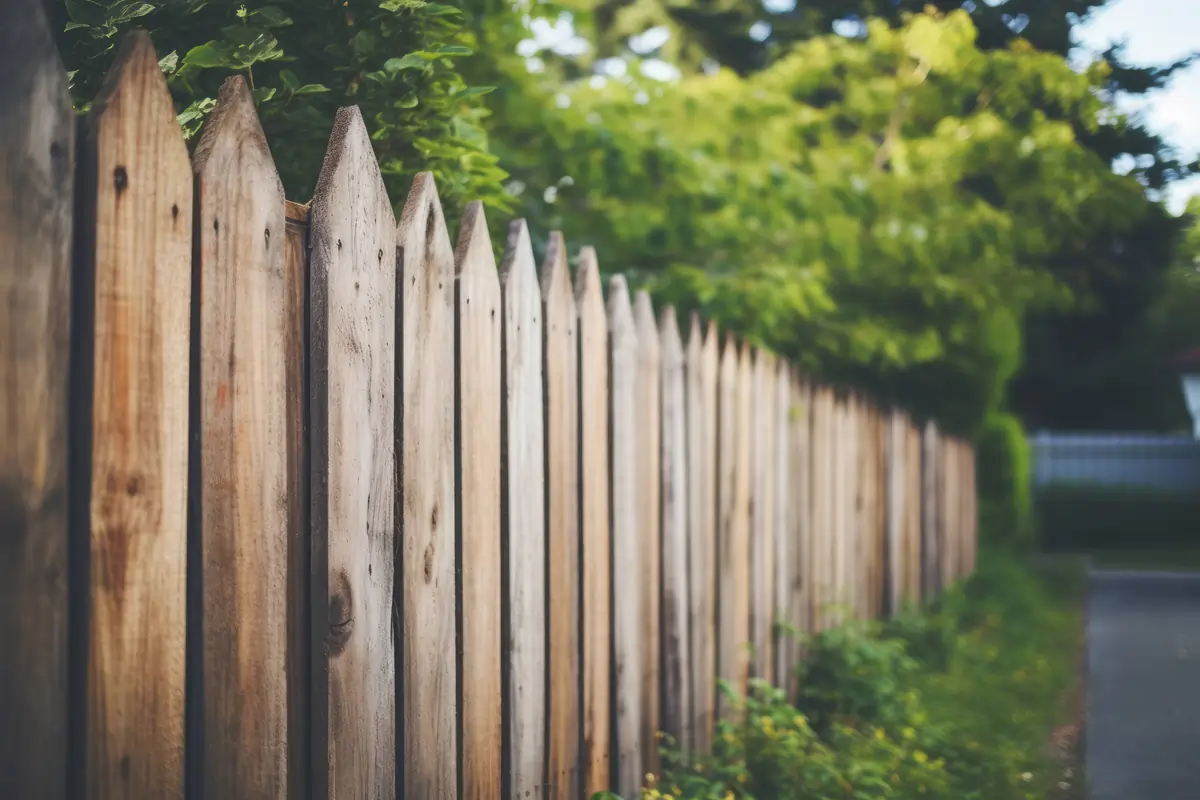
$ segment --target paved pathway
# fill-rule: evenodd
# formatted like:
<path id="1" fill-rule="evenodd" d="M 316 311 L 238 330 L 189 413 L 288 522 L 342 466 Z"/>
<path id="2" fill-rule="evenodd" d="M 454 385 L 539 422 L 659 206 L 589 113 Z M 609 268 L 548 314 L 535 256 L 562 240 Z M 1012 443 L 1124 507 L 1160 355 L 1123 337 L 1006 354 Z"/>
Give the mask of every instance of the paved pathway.
<path id="1" fill-rule="evenodd" d="M 1085 744 L 1090 800 L 1200 800 L 1200 574 L 1105 571 L 1093 571 L 1088 614 L 1088 720 Z"/>

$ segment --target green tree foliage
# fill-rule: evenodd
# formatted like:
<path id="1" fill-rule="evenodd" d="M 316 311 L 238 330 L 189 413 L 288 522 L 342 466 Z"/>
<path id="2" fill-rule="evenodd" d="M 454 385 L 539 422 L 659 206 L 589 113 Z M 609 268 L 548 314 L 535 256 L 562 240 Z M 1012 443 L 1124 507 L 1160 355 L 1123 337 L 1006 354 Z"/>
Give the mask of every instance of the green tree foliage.
<path id="1" fill-rule="evenodd" d="M 606 267 L 645 277 L 666 300 L 702 308 L 708 314 L 835 380 L 854 381 L 970 432 L 1003 400 L 1005 383 L 1021 363 L 1021 321 L 1030 309 L 1059 305 L 1070 297 L 1071 273 L 1057 258 L 1066 247 L 1137 226 L 1149 207 L 1135 178 L 1114 175 L 1106 162 L 1080 143 L 1076 128 L 1094 129 L 1111 110 L 1094 92 L 1107 76 L 1104 64 L 1079 75 L 1060 56 L 1036 51 L 1018 39 L 1008 49 L 980 50 L 970 15 L 961 11 L 942 16 L 919 13 L 898 29 L 876 20 L 862 41 L 831 35 L 803 41 L 769 67 L 744 78 L 729 70 L 689 76 L 669 85 L 637 78 L 568 84 L 553 97 L 557 112 L 535 114 L 537 75 L 499 98 L 497 141 L 522 144 L 501 154 L 520 184 L 525 214 L 544 227 L 564 228 L 572 239 L 596 244 Z"/>
<path id="2" fill-rule="evenodd" d="M 134 26 L 150 30 L 187 134 L 194 135 L 213 106 L 220 83 L 231 74 L 243 74 L 250 82 L 275 159 L 289 197 L 307 202 L 317 178 L 337 107 L 359 104 L 393 200 L 401 204 L 416 171 L 433 171 L 448 210 L 459 208 L 468 200 L 480 198 L 494 208 L 507 209 L 510 200 L 501 188 L 505 174 L 489 151 L 481 97 L 488 88 L 467 85 L 457 70 L 458 59 L 470 55 L 462 10 L 452 6 L 418 0 L 280 0 L 271 5 L 224 3 L 205 0 L 70 0 L 56 9 L 61 26 L 60 49 L 72 79 L 72 94 L 83 108 L 96 94 L 122 35 Z"/>

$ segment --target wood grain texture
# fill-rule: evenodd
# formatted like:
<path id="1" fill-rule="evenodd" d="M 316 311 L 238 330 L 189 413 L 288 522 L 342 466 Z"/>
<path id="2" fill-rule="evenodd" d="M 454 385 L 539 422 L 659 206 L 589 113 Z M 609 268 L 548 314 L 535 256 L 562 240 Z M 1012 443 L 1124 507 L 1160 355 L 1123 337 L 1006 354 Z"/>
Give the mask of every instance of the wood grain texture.
<path id="1" fill-rule="evenodd" d="M 543 388 L 543 317 L 540 292 L 531 241 L 524 220 L 510 224 L 500 275 L 503 310 L 503 403 L 501 412 L 503 428 L 502 563 L 506 565 L 502 622 L 505 640 L 505 710 L 508 751 L 506 795 L 515 798 L 542 798 L 546 779 L 546 663 L 547 588 L 546 569 L 546 445 Z M 573 338 L 560 337 L 573 345 Z"/>
<path id="2" fill-rule="evenodd" d="M 661 655 L 660 631 L 662 578 L 661 483 L 662 412 L 661 405 L 661 357 L 658 328 L 650 298 L 646 292 L 640 290 L 635 297 L 634 314 L 638 345 L 636 399 L 636 414 L 640 424 L 637 447 L 637 498 L 641 554 L 641 606 L 639 619 L 641 630 L 641 741 L 643 770 L 657 775 L 660 771 L 659 758 Z"/>
<path id="3" fill-rule="evenodd" d="M 774 400 L 775 358 L 767 351 L 759 349 L 753 352 L 753 372 L 750 446 L 751 450 L 750 501 L 751 610 L 751 673 L 755 677 L 774 682 L 771 634 L 773 623 L 774 589 L 774 476 L 773 468 L 775 435 L 773 410 Z"/>
<path id="4" fill-rule="evenodd" d="M 580 539 L 579 322 L 562 235 L 551 233 L 541 274 L 544 325 L 545 433 L 548 634 L 547 651 L 548 672 L 547 777 L 549 796 L 558 800 L 574 800 L 582 793 L 581 737 L 581 546 Z"/>
<path id="5" fill-rule="evenodd" d="M 906 494 L 908 501 L 905 523 L 906 552 L 905 603 L 919 605 L 922 598 L 922 526 L 923 514 L 922 491 L 923 482 L 922 459 L 922 436 L 921 431 L 911 418 L 907 418 L 905 435 L 906 443 Z"/>
<path id="6" fill-rule="evenodd" d="M 6 649 L 0 668 L 0 797 L 60 799 L 67 794 L 68 701 L 68 433 L 72 209 L 75 122 L 67 90 L 67 81 L 39 1 L 19 0 L 8 5 L 0 32 L 0 202 L 0 390 L 0 637 Z"/>
<path id="7" fill-rule="evenodd" d="M 886 416 L 886 485 L 885 509 L 887 548 L 887 614 L 893 615 L 901 609 L 904 585 L 904 559 L 903 522 L 906 508 L 905 499 L 905 468 L 904 427 L 902 414 L 893 408 Z"/>
<path id="8" fill-rule="evenodd" d="M 90 452 L 81 453 L 79 483 L 90 491 L 84 539 L 90 543 L 87 677 L 86 794 L 95 797 L 181 797 L 183 792 L 185 633 L 185 578 L 187 547 L 189 368 L 192 240 L 192 167 L 150 38 L 140 31 L 127 36 L 86 121 L 80 149 L 78 273 L 95 295 L 78 322 L 79 368 L 92 379 L 77 401 L 85 405 L 90 396 Z"/>
<path id="9" fill-rule="evenodd" d="M 314 796 L 340 798 L 395 795 L 396 789 L 395 643 L 392 616 L 394 590 L 395 388 L 397 245 L 394 217 L 361 115 L 355 106 L 338 110 L 311 208 L 310 225 L 311 270 L 310 299 L 311 521 L 313 553 L 314 664 L 313 668 Z"/>
<path id="10" fill-rule="evenodd" d="M 685 362 L 686 373 L 688 546 L 689 591 L 688 608 L 691 652 L 688 667 L 692 696 L 692 713 L 689 726 L 694 750 L 699 753 L 710 752 L 716 712 L 717 638 L 716 618 L 717 584 L 717 419 L 718 415 L 717 386 L 719 355 L 718 331 L 712 322 L 703 330 L 699 318 L 693 314 L 690 321 Z"/>
<path id="11" fill-rule="evenodd" d="M 460 638 L 458 643 L 461 674 L 459 708 L 462 763 L 462 800 L 497 800 L 501 797 L 502 721 L 501 656 L 501 339 L 502 335 L 500 283 L 482 204 L 476 200 L 468 205 L 462 218 L 455 256 L 457 272 L 456 301 L 457 436 L 459 475 L 457 486 L 459 524 Z"/>
<path id="12" fill-rule="evenodd" d="M 309 499 L 308 334 L 307 316 L 309 277 L 308 239 L 309 207 L 285 201 L 284 282 L 286 328 L 283 346 L 286 369 L 286 406 L 288 501 L 288 623 L 289 635 L 287 678 L 288 708 L 288 760 L 289 798 L 307 797 L 311 784 L 310 697 L 312 651 L 311 554 L 312 542 L 309 527 Z M 318 607 L 319 614 L 325 615 L 323 604 Z"/>
<path id="13" fill-rule="evenodd" d="M 810 476 L 812 508 L 812 556 L 806 572 L 810 590 L 810 614 L 813 633 L 827 629 L 828 605 L 832 587 L 833 495 L 835 477 L 831 446 L 834 421 L 832 393 L 827 387 L 816 386 L 812 393 Z"/>
<path id="14" fill-rule="evenodd" d="M 619 275 L 611 278 L 608 289 L 610 454 L 611 493 L 612 561 L 613 585 L 620 589 L 612 593 L 613 695 L 616 772 L 614 791 L 623 796 L 635 796 L 642 784 L 642 673 L 643 620 L 642 594 L 648 589 L 643 584 L 646 533 L 641 527 L 639 501 L 641 492 L 639 462 L 645 455 L 641 434 L 644 421 L 638 414 L 638 339 L 625 277 Z M 589 609 L 585 607 L 585 624 Z"/>
<path id="15" fill-rule="evenodd" d="M 937 529 L 938 515 L 937 501 L 938 497 L 937 430 L 934 422 L 926 422 L 921 431 L 921 503 L 922 514 L 921 523 L 921 601 L 925 603 L 929 602 L 935 597 L 938 575 L 938 533 Z"/>
<path id="16" fill-rule="evenodd" d="M 786 362 L 780 358 L 775 365 L 773 393 L 769 410 L 772 422 L 772 462 L 770 468 L 773 478 L 771 534 L 773 541 L 773 572 L 772 626 L 768 632 L 773 662 L 773 677 L 776 684 L 785 687 L 790 679 L 792 663 L 789 656 L 791 640 L 776 622 L 795 626 L 788 613 L 798 541 L 791 523 L 790 505 L 795 499 L 791 474 L 790 397 L 791 372 Z"/>
<path id="17" fill-rule="evenodd" d="M 658 325 L 661 359 L 661 544 L 661 604 L 661 663 L 662 679 L 661 728 L 675 739 L 676 745 L 685 752 L 691 752 L 693 715 L 690 663 L 691 643 L 689 619 L 689 536 L 695 536 L 695 526 L 689 526 L 688 420 L 684 354 L 674 308 L 667 306 L 660 312 Z"/>
<path id="18" fill-rule="evenodd" d="M 579 317 L 580 421 L 579 477 L 582 562 L 582 657 L 583 771 L 584 797 L 609 788 L 611 780 L 610 688 L 611 582 L 610 554 L 611 542 L 609 495 L 609 407 L 608 330 L 598 264 L 594 250 L 585 247 L 580 253 L 575 285 L 576 303 Z"/>
<path id="19" fill-rule="evenodd" d="M 401 215 L 398 240 L 403 253 L 400 281 L 403 329 L 399 382 L 403 391 L 398 424 L 400 442 L 399 514 L 401 578 L 400 616 L 402 621 L 400 687 L 403 726 L 401 756 L 405 796 L 446 800 L 457 797 L 456 732 L 455 506 L 453 382 L 448 375 L 453 359 L 454 257 L 432 174 L 422 173 L 415 178 Z"/>
<path id="20" fill-rule="evenodd" d="M 748 346 L 740 354 L 736 341 L 727 335 L 720 363 L 718 398 L 719 413 L 718 434 L 718 464 L 720 469 L 718 492 L 718 592 L 717 677 L 726 681 L 738 692 L 744 692 L 749 672 L 750 555 L 749 548 L 750 508 L 750 448 L 752 400 L 752 366 Z M 718 714 L 723 718 L 731 718 L 733 708 L 722 695 L 718 700 Z"/>
<path id="21" fill-rule="evenodd" d="M 789 622 L 800 633 L 806 634 L 812 631 L 809 566 L 813 557 L 811 470 L 811 416 L 812 404 L 810 384 L 793 371 L 790 378 L 789 428 L 790 450 L 789 489 L 791 496 L 789 508 L 790 532 L 792 539 L 792 573 L 788 598 Z M 787 687 L 790 696 L 795 696 L 798 686 L 795 669 L 801 662 L 804 652 L 802 638 L 797 637 L 788 643 Z"/>
<path id="22" fill-rule="evenodd" d="M 207 797 L 286 797 L 288 786 L 288 626 L 289 512 L 294 481 L 289 478 L 288 362 L 278 356 L 291 322 L 285 274 L 285 213 L 283 189 L 243 77 L 227 79 L 194 154 L 199 241 L 198 254 L 201 293 L 198 299 L 200 444 L 200 543 L 202 553 L 204 792 Z"/>

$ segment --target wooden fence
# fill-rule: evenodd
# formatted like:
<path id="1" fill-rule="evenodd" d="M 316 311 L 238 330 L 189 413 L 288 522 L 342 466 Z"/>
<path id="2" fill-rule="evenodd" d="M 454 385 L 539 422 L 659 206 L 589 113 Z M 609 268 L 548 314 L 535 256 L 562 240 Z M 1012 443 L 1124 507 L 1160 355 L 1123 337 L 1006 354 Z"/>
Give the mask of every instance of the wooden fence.
<path id="1" fill-rule="evenodd" d="M 16 3 L 0 39 L 0 461 L 0 796 L 16 798 L 156 797 L 273 798 L 577 798 L 610 786 L 630 796 L 657 765 L 657 731 L 667 730 L 692 752 L 710 747 L 721 677 L 744 691 L 749 675 L 787 684 L 802 650 L 783 630 L 819 631 L 847 615 L 874 617 L 928 597 L 971 570 L 975 557 L 974 455 L 969 445 L 857 395 L 812 383 L 787 363 L 693 318 L 680 321 L 614 276 L 604 292 L 597 253 L 582 249 L 572 281 L 566 242 L 553 234 L 539 275 L 525 224 L 512 223 L 498 270 L 480 205 L 468 206 L 453 248 L 432 178 L 419 175 L 396 221 L 357 108 L 339 111 L 312 203 L 287 203 L 244 81 L 231 78 L 190 159 L 149 37 L 125 40 L 100 97 L 76 130 L 63 72 L 34 1 Z"/>

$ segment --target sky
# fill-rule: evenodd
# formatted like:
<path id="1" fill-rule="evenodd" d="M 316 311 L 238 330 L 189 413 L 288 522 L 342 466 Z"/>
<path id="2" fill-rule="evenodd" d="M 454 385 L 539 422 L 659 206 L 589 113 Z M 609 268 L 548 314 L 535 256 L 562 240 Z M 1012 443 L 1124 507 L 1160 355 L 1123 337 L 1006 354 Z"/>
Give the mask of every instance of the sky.
<path id="1" fill-rule="evenodd" d="M 1105 49 L 1110 43 L 1124 40 L 1127 44 L 1125 60 L 1138 65 L 1166 64 L 1200 50 L 1200 0 L 1117 0 L 1091 16 L 1080 29 L 1078 44 L 1083 50 L 1098 51 Z M 1149 126 L 1178 148 L 1185 159 L 1200 155 L 1200 61 L 1183 71 L 1176 73 L 1170 86 L 1135 102 L 1128 99 L 1121 101 L 1123 109 L 1142 113 Z M 1175 212 L 1181 211 L 1191 195 L 1200 194 L 1200 177 L 1173 184 L 1167 195 L 1168 206 Z"/>

